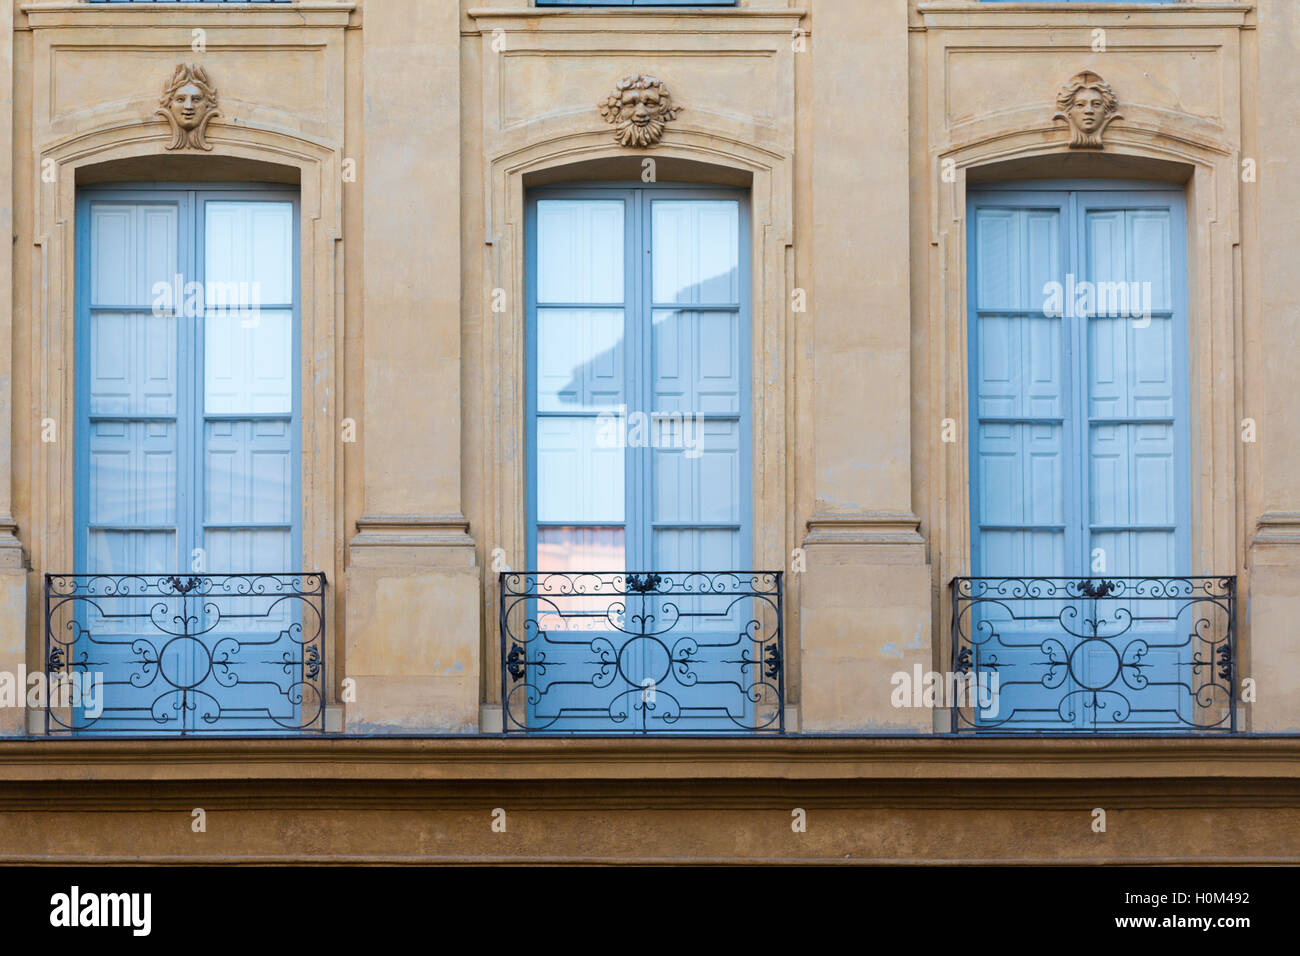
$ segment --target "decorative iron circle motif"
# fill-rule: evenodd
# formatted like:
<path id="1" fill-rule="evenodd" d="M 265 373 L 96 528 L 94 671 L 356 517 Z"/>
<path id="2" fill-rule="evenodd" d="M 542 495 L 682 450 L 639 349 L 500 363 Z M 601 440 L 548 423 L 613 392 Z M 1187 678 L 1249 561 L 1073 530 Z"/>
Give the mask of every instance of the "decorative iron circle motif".
<path id="1" fill-rule="evenodd" d="M 1068 663 L 1071 679 L 1082 688 L 1092 691 L 1099 691 L 1110 687 L 1121 673 L 1122 661 L 1118 649 L 1109 640 L 1093 639 L 1079 642 L 1070 653 Z M 1102 673 L 1108 674 L 1103 680 L 1097 676 L 1099 665 Z M 1089 671 L 1095 672 L 1090 679 L 1085 679 Z M 1101 652 L 1094 655 L 1093 651 Z"/>
<path id="2" fill-rule="evenodd" d="M 210 651 L 203 642 L 194 637 L 182 635 L 171 639 L 162 648 L 158 655 L 158 666 L 162 675 L 167 682 L 177 689 L 192 689 L 197 687 L 207 679 L 212 669 L 212 659 Z M 186 662 L 203 662 L 201 667 L 193 668 L 194 679 L 186 680 L 184 673 Z"/>
<path id="3" fill-rule="evenodd" d="M 631 638 L 624 643 L 618 655 L 618 668 L 623 679 L 636 688 L 659 687 L 666 683 L 672 664 L 672 656 L 663 643 L 654 637 L 645 636 Z"/>

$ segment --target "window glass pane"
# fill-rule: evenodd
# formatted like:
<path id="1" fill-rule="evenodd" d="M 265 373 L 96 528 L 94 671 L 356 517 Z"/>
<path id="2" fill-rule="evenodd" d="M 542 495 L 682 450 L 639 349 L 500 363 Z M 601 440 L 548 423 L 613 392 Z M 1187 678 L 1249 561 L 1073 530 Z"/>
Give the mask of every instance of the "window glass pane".
<path id="1" fill-rule="evenodd" d="M 626 402 L 624 383 L 624 314 L 622 310 L 591 310 L 537 309 L 537 402 L 539 412 L 615 409 Z"/>
<path id="2" fill-rule="evenodd" d="M 1173 525 L 1176 521 L 1176 488 L 1174 454 L 1174 430 L 1171 424 L 1143 423 L 1139 424 L 1092 424 L 1090 447 L 1091 489 L 1090 513 L 1092 524 L 1111 526 L 1146 525 Z"/>
<path id="3" fill-rule="evenodd" d="M 213 201 L 205 203 L 204 294 L 207 306 L 205 326 L 205 409 L 208 414 L 290 413 L 293 406 L 293 205 L 285 202 L 239 202 Z"/>
<path id="4" fill-rule="evenodd" d="M 292 311 L 262 309 L 254 313 L 208 312 L 205 325 L 205 409 L 208 414 L 235 414 L 254 413 L 289 414 L 293 407 L 293 378 Z"/>
<path id="5" fill-rule="evenodd" d="M 291 524 L 294 505 L 292 498 L 294 461 L 291 425 L 288 420 L 231 421 L 225 419 L 207 422 L 205 452 L 205 521 L 214 524 Z"/>
<path id="6" fill-rule="evenodd" d="M 654 381 L 653 407 L 656 412 L 676 412 L 687 415 L 703 414 L 740 414 L 741 386 L 748 356 L 742 355 L 739 313 L 728 311 L 655 310 L 653 317 Z"/>
<path id="7" fill-rule="evenodd" d="M 175 204 L 121 203 L 93 203 L 90 208 L 91 256 L 90 304 L 92 308 L 103 306 L 149 306 L 170 293 L 180 269 L 177 250 L 179 213 Z M 163 306 L 173 308 L 176 296 L 163 299 Z"/>
<path id="8" fill-rule="evenodd" d="M 1107 316 L 1143 317 L 1153 310 L 1171 310 L 1172 241 L 1169 210 L 1106 210 L 1090 212 L 1087 217 L 1087 278 L 1094 286 L 1090 303 L 1085 296 L 1082 312 Z"/>
<path id="9" fill-rule="evenodd" d="M 616 527 L 550 527 L 537 529 L 537 571 L 542 572 L 620 572 L 627 571 L 624 528 Z M 588 597 L 568 596 L 554 602 L 543 600 L 538 602 L 533 612 L 538 628 L 556 634 L 556 644 L 548 646 L 548 655 L 564 655 L 565 632 L 588 631 L 606 633 L 625 624 L 624 617 L 609 593 L 597 593 Z M 575 669 L 558 673 L 586 673 L 593 665 L 587 660 L 560 661 L 551 656 L 554 664 L 571 664 Z M 563 588 L 574 579 L 564 579 Z"/>
<path id="10" fill-rule="evenodd" d="M 1192 0 L 1044 0 L 1042 2 L 1067 4 L 1078 3 L 1090 3 L 1094 2 L 1109 3 L 1122 3 L 1129 2 L 1138 3 L 1161 4 L 1185 2 L 1192 2 Z M 995 3 L 1012 2 L 1024 2 L 1024 0 L 983 0 L 983 2 Z"/>
<path id="11" fill-rule="evenodd" d="M 980 479 L 977 496 L 980 523 L 995 526 L 1020 525 L 1056 525 L 1065 522 L 1065 433 L 1060 424 L 992 422 L 980 424 L 977 436 L 977 450 Z"/>
<path id="12" fill-rule="evenodd" d="M 135 525 L 174 524 L 176 520 L 177 445 L 175 424 L 170 422 L 104 421 L 91 423 L 89 427 L 89 482 L 88 519 L 93 524 Z"/>
<path id="13" fill-rule="evenodd" d="M 1174 417 L 1177 405 L 1174 352 L 1175 331 L 1173 320 L 1167 317 L 1153 317 L 1143 326 L 1145 320 L 1092 318 L 1088 320 L 1089 358 L 1089 415 L 1094 418 L 1154 417 Z"/>
<path id="14" fill-rule="evenodd" d="M 157 574 L 173 572 L 188 565 L 188 561 L 180 563 L 176 551 L 176 533 L 172 531 L 140 531 L 94 530 L 89 532 L 87 544 L 87 570 L 92 573 L 117 574 Z M 120 621 L 116 623 L 109 621 L 110 629 L 130 631 L 130 622 Z M 125 613 L 148 613 L 143 600 Z M 123 613 L 121 605 L 113 607 L 113 613 Z"/>
<path id="15" fill-rule="evenodd" d="M 624 203 L 620 200 L 541 200 L 537 204 L 538 303 L 593 303 L 618 304 L 624 302 Z"/>
<path id="16" fill-rule="evenodd" d="M 120 313 L 92 311 L 89 320 L 89 412 L 93 415 L 174 415 L 177 410 L 177 319 L 170 315 L 155 315 L 145 312 Z"/>
<path id="17" fill-rule="evenodd" d="M 292 553 L 292 536 L 290 531 L 273 529 L 209 529 L 205 535 L 207 570 L 214 572 L 248 572 L 283 573 L 296 570 L 301 562 Z M 283 618 L 292 603 L 287 601 L 283 609 L 268 616 L 260 617 L 257 623 L 264 627 Z M 228 621 L 223 630 L 231 630 Z"/>
<path id="18" fill-rule="evenodd" d="M 609 419 L 602 420 L 595 416 L 578 417 L 540 417 L 537 422 L 537 519 L 544 522 L 569 521 L 621 523 L 624 519 L 624 472 L 625 450 Z"/>
<path id="19" fill-rule="evenodd" d="M 743 522 L 741 499 L 742 469 L 740 428 L 737 420 L 707 420 L 672 415 L 656 417 L 651 455 L 654 478 L 653 520 L 657 522 L 717 524 Z"/>
<path id="20" fill-rule="evenodd" d="M 976 214 L 978 305 L 983 310 L 1022 310 L 1038 314 L 1057 314 L 1060 310 L 1048 298 L 1048 283 L 1062 280 L 1060 212 L 1050 209 L 1018 209 L 981 207 Z"/>
<path id="21" fill-rule="evenodd" d="M 561 7 L 567 6 L 580 7 L 663 6 L 735 6 L 738 0 L 535 0 L 536 5 L 540 7 L 556 6 Z M 96 2 L 105 2 L 105 0 L 96 0 Z M 1164 0 L 1155 0 L 1156 3 Z"/>
<path id="22" fill-rule="evenodd" d="M 746 570 L 750 562 L 740 554 L 741 533 L 735 529 L 659 529 L 654 532 L 652 554 L 653 568 L 662 572 L 674 572 Z M 698 597 L 686 594 L 647 598 L 645 612 L 655 615 L 657 620 L 668 621 L 678 618 L 688 621 L 691 634 L 715 632 L 727 638 L 724 647 L 745 648 L 740 636 L 747 632 L 746 623 L 754 618 L 755 604 L 752 600 L 731 597 L 722 601 L 705 593 Z M 710 670 L 716 669 L 709 679 L 734 680 L 735 671 L 728 666 L 718 667 L 719 655 L 716 650 L 705 650 L 692 662 Z"/>
<path id="23" fill-rule="evenodd" d="M 621 572 L 626 570 L 625 541 L 624 529 L 618 526 L 602 527 L 552 527 L 538 528 L 537 541 L 538 562 L 537 571 L 602 571 Z"/>
<path id="24" fill-rule="evenodd" d="M 993 576 L 1015 576 L 1048 577 L 1064 574 L 1073 568 L 1067 567 L 1064 532 L 1043 530 L 1021 530 L 981 529 L 979 533 L 975 567 L 977 574 Z"/>
<path id="25" fill-rule="evenodd" d="M 725 304 L 736 303 L 739 297 L 738 261 L 738 203 L 731 201 L 674 201 L 658 200 L 652 202 L 653 294 L 655 303 Z"/>
<path id="26" fill-rule="evenodd" d="M 1032 314 L 1022 316 L 978 316 L 975 332 L 977 356 L 976 381 L 977 412 L 983 418 L 1058 418 L 1065 414 L 1065 381 L 1062 319 Z"/>
<path id="27" fill-rule="evenodd" d="M 232 308 L 250 306 L 286 306 L 293 302 L 293 205 L 287 202 L 227 201 L 207 201 L 205 205 L 205 300 L 210 308 Z"/>

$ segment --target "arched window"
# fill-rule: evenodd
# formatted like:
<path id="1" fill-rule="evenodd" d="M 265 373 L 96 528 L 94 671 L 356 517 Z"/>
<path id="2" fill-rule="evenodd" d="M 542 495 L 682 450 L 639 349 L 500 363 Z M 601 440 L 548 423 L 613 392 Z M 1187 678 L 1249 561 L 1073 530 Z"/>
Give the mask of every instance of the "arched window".
<path id="1" fill-rule="evenodd" d="M 76 643 L 59 650 L 82 671 L 99 673 L 104 683 L 104 712 L 73 714 L 77 729 L 105 732 L 292 730 L 303 716 L 301 682 L 316 666 L 304 660 L 302 579 L 298 249 L 298 197 L 295 190 L 206 186 L 85 188 L 78 196 L 77 269 L 75 563 L 78 577 L 66 579 L 78 625 Z"/>
<path id="2" fill-rule="evenodd" d="M 604 185 L 535 188 L 527 198 L 527 424 L 528 556 L 533 574 L 513 577 L 528 588 L 506 602 L 530 617 L 516 628 L 503 618 L 508 644 L 504 687 L 508 728 L 566 731 L 678 731 L 731 732 L 780 727 L 779 575 L 754 573 L 748 195 L 741 190 L 666 184 L 651 186 Z"/>
<path id="3" fill-rule="evenodd" d="M 1186 690 L 1211 682 L 1215 645 L 1187 616 L 1207 612 L 1194 602 L 1165 599 L 1196 591 L 1197 584 L 1163 582 L 1191 574 L 1189 378 L 1185 211 L 1182 190 L 1159 184 L 1083 181 L 975 187 L 968 197 L 968 296 L 972 574 L 1007 582 L 975 585 L 984 602 L 968 625 L 974 671 L 1001 684 L 996 706 L 977 711 L 978 721 L 991 729 L 1181 729 L 1201 725 L 1205 700 Z"/>

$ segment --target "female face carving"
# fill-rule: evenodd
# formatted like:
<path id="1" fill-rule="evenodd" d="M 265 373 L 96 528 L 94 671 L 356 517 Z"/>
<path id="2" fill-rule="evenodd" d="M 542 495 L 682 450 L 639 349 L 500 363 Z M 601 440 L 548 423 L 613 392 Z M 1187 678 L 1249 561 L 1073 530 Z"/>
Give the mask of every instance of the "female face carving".
<path id="1" fill-rule="evenodd" d="M 1070 109 L 1079 128 L 1085 132 L 1092 133 L 1099 127 L 1105 114 L 1105 101 L 1100 91 L 1091 87 L 1086 87 L 1081 89 L 1075 94 Z"/>
<path id="2" fill-rule="evenodd" d="M 1061 89 L 1056 98 L 1057 112 L 1053 119 L 1065 120 L 1072 131 L 1070 149 L 1103 149 L 1102 136 L 1106 129 L 1114 120 L 1123 118 L 1118 112 L 1119 102 L 1112 89 L 1099 75 L 1090 71 L 1084 71 L 1072 77 Z"/>
<path id="3" fill-rule="evenodd" d="M 187 83 L 174 93 L 169 108 L 178 125 L 185 130 L 192 130 L 198 127 L 207 111 L 206 99 L 202 91 L 193 83 Z"/>
<path id="4" fill-rule="evenodd" d="M 164 88 L 155 114 L 163 117 L 171 127 L 172 141 L 166 148 L 170 150 L 189 148 L 211 151 L 212 147 L 206 141 L 206 131 L 212 120 L 220 116 L 216 91 L 202 66 L 177 64 L 170 81 Z"/>

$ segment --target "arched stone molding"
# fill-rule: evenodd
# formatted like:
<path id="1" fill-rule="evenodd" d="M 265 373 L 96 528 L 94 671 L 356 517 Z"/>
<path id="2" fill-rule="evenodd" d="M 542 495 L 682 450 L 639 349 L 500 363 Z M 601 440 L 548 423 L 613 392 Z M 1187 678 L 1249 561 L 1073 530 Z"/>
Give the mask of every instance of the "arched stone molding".
<path id="1" fill-rule="evenodd" d="M 935 581 L 940 593 L 934 633 L 947 635 L 951 609 L 948 581 L 971 571 L 970 485 L 967 320 L 967 190 L 974 181 L 1084 178 L 1161 180 L 1184 185 L 1187 209 L 1189 359 L 1194 573 L 1244 573 L 1248 540 L 1247 515 L 1257 467 L 1256 454 L 1239 440 L 1239 423 L 1245 412 L 1243 341 L 1246 334 L 1241 288 L 1239 173 L 1241 158 L 1238 148 L 1208 136 L 1195 120 L 1174 127 L 1117 122 L 1106 131 L 1105 151 L 1083 157 L 1068 148 L 1070 133 L 1061 123 L 1044 122 L 1040 111 L 1038 126 L 1010 131 L 989 132 L 930 155 L 935 178 L 929 204 L 929 273 L 925 359 L 929 366 L 925 413 L 918 420 L 929 488 L 925 503 Z M 954 444 L 942 443 L 940 422 L 947 417 L 958 423 L 960 439 Z M 1249 673 L 1249 639 L 1243 627 L 1239 655 L 1242 673 Z M 938 664 L 946 669 L 949 663 L 947 640 L 938 644 Z M 1143 110 L 1125 105 L 1127 114 L 1139 115 Z"/>
<path id="2" fill-rule="evenodd" d="M 617 145 L 595 111 L 591 131 L 547 137 L 489 158 L 486 171 L 484 220 L 486 224 L 478 349 L 482 366 L 467 375 L 480 378 L 477 403 L 485 426 L 471 484 L 477 487 L 478 541 L 484 549 L 484 674 L 500 673 L 496 577 L 490 560 L 493 549 L 501 547 L 511 567 L 521 568 L 526 556 L 525 363 L 524 218 L 526 179 L 543 174 L 551 181 L 590 178 L 576 171 L 589 162 L 624 161 L 650 154 L 661 163 L 671 160 L 697 165 L 702 181 L 710 181 L 710 169 L 750 178 L 751 371 L 754 433 L 753 490 L 754 562 L 759 569 L 785 569 L 794 529 L 791 456 L 794 394 L 793 327 L 787 308 L 792 282 L 792 156 L 737 139 L 675 126 L 653 150 L 637 152 Z M 795 614 L 787 612 L 786 659 L 796 656 Z M 488 305 L 493 289 L 505 289 L 511 308 L 495 314 Z M 488 706 L 499 706 L 499 689 L 490 679 L 486 686 Z M 574 177 L 566 176 L 566 167 L 574 167 Z"/>
<path id="3" fill-rule="evenodd" d="M 172 155 L 163 156 L 172 135 L 167 124 L 152 118 L 145 122 L 115 124 L 55 142 L 35 154 L 29 180 L 33 198 L 31 353 L 22 359 L 30 362 L 35 414 L 21 424 L 17 440 L 32 449 L 30 483 L 31 594 L 39 599 L 42 574 L 73 569 L 74 441 L 62 439 L 74 430 L 76 200 L 78 179 L 97 167 L 118 161 L 157 162 L 161 171 Z M 327 588 L 327 619 L 334 623 L 337 583 L 342 577 L 342 451 L 339 418 L 342 407 L 342 186 L 338 148 L 278 131 L 218 123 L 208 129 L 212 151 L 193 161 L 242 160 L 282 167 L 299 185 L 302 460 L 302 570 L 325 570 L 333 587 Z M 339 672 L 340 630 L 334 624 L 326 685 L 332 698 L 335 674 Z M 40 615 L 35 614 L 29 628 L 28 661 L 39 663 Z M 60 441 L 41 443 L 41 418 L 55 420 Z"/>

